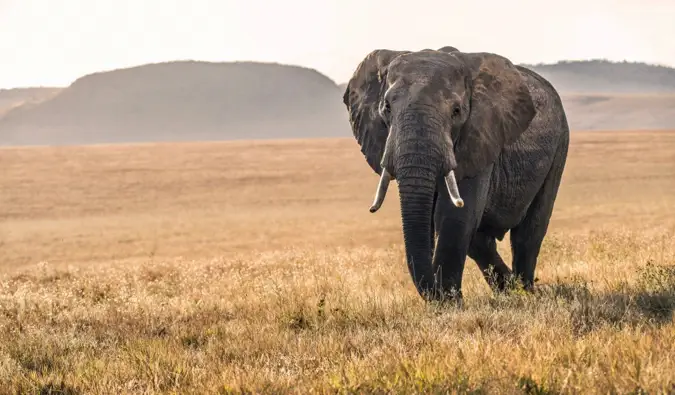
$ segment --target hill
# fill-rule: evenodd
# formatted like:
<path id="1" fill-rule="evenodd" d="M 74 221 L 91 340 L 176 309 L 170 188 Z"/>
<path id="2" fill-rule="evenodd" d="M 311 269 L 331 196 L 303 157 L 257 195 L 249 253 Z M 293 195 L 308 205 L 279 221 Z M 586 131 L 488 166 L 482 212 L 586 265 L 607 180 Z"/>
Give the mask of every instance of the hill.
<path id="1" fill-rule="evenodd" d="M 638 62 L 614 62 L 603 60 L 588 60 L 584 61 L 561 61 L 554 64 L 540 64 L 534 65 L 522 64 L 526 67 L 536 71 L 553 83 L 562 92 L 581 93 L 585 92 L 596 93 L 675 93 L 675 69 L 669 67 L 654 65 Z"/>
<path id="2" fill-rule="evenodd" d="M 39 103 L 52 97 L 59 92 L 62 88 L 42 87 L 34 87 L 30 88 L 0 89 L 0 116 L 1 116 L 13 108 L 24 105 L 33 105 Z"/>
<path id="3" fill-rule="evenodd" d="M 49 145 L 136 142 L 290 138 L 350 136 L 347 114 L 341 99 L 346 84 L 337 85 L 327 77 L 313 69 L 272 63 L 242 62 L 217 63 L 192 61 L 175 61 L 95 73 L 80 78 L 67 88 L 35 88 L 0 90 L 0 145 Z M 568 119 L 573 130 L 669 129 L 675 127 L 675 69 L 639 63 L 592 61 L 564 61 L 553 64 L 523 65 L 535 70 L 551 81 L 560 92 L 568 112 Z"/>
<path id="4" fill-rule="evenodd" d="M 30 106 L 21 106 L 8 111 L 0 120 L 0 144 L 70 144 L 167 141 L 321 137 L 346 135 L 348 124 L 342 103 L 335 99 L 342 94 L 335 83 L 315 70 L 301 67 L 267 63 L 247 62 L 218 63 L 189 61 L 176 61 L 96 73 L 82 77 L 49 100 Z"/>
<path id="5" fill-rule="evenodd" d="M 573 130 L 616 130 L 639 129 L 667 129 L 675 127 L 675 69 L 667 67 L 636 62 L 612 62 L 604 60 L 588 60 L 586 61 L 563 61 L 552 64 L 522 65 L 534 70 L 549 80 L 560 92 L 567 111 L 570 125 Z"/>

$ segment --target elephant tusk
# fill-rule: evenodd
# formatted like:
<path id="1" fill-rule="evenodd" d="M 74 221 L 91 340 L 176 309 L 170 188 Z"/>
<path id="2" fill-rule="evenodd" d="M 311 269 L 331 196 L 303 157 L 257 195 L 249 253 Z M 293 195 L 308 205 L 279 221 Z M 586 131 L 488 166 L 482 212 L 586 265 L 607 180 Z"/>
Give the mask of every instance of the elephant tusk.
<path id="1" fill-rule="evenodd" d="M 373 213 L 377 211 L 381 206 L 383 202 L 386 195 L 387 190 L 391 180 L 391 176 L 385 167 L 382 172 L 375 198 L 371 207 L 370 208 L 370 212 Z"/>
<path id="2" fill-rule="evenodd" d="M 456 207 L 463 207 L 464 205 L 463 199 L 460 196 L 455 176 L 454 171 L 450 171 L 448 175 L 445 178 L 445 182 L 451 199 L 453 203 Z"/>

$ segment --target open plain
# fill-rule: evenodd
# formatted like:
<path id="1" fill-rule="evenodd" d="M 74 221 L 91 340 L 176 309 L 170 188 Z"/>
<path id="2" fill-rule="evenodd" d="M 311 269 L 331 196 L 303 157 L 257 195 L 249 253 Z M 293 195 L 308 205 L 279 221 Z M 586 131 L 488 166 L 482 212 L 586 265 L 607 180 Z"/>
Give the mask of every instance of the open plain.
<path id="1" fill-rule="evenodd" d="M 0 151 L 0 393 L 176 393 L 280 392 L 477 393 L 675 393 L 675 132 L 632 131 L 628 132 L 574 132 L 563 182 L 538 265 L 536 292 L 493 296 L 470 258 L 465 268 L 465 305 L 460 309 L 425 305 L 415 291 L 405 265 L 395 182 L 380 212 L 368 213 L 378 178 L 367 166 L 354 139 L 335 139 L 10 148 Z M 511 261 L 507 238 L 498 245 L 506 261 Z"/>

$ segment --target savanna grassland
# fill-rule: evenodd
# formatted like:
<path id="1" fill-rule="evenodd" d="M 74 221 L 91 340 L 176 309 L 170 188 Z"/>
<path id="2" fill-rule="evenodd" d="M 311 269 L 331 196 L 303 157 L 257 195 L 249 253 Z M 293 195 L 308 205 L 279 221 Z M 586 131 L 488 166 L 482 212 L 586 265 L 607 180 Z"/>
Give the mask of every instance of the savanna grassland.
<path id="1" fill-rule="evenodd" d="M 353 139 L 270 142 L 191 143 L 45 148 L 1 148 L 0 154 L 0 393 L 227 393 L 231 392 L 358 393 L 667 393 L 675 388 L 675 132 L 574 132 L 566 173 L 538 267 L 536 292 L 492 295 L 472 260 L 467 261 L 464 285 L 465 303 L 462 308 L 425 305 L 417 295 L 405 267 L 395 182 L 380 212 L 368 213 L 378 179 L 369 169 Z M 507 239 L 498 246 L 507 261 L 511 258 Z"/>

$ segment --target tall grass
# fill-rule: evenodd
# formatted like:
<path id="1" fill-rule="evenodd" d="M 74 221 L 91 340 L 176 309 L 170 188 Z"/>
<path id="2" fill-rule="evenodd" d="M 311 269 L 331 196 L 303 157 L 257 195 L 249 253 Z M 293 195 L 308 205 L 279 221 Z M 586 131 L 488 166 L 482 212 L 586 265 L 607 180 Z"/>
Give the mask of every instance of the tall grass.
<path id="1" fill-rule="evenodd" d="M 467 261 L 464 284 L 465 302 L 462 307 L 440 307 L 423 303 L 412 286 L 404 261 L 396 198 L 388 200 L 376 216 L 366 213 L 377 178 L 364 169 L 353 144 L 342 142 L 180 145 L 8 150 L 1 153 L 0 187 L 12 194 L 1 196 L 0 250 L 0 393 L 350 393 L 675 393 L 675 262 L 674 169 L 667 166 L 675 141 L 672 134 L 654 134 L 662 143 L 648 158 L 640 159 L 632 149 L 646 143 L 643 136 L 627 134 L 582 135 L 572 146 L 569 167 L 549 235 L 541 252 L 534 294 L 515 289 L 504 295 L 492 295 L 472 260 Z M 263 158 L 272 150 L 277 153 L 248 169 L 232 157 Z M 498 245 L 506 261 L 510 260 L 507 239 Z"/>

